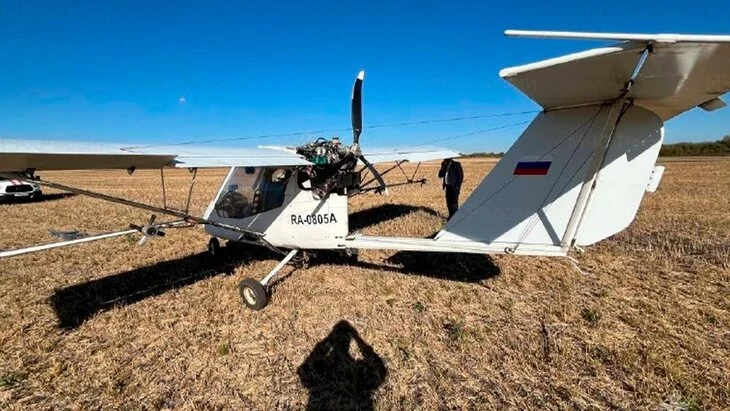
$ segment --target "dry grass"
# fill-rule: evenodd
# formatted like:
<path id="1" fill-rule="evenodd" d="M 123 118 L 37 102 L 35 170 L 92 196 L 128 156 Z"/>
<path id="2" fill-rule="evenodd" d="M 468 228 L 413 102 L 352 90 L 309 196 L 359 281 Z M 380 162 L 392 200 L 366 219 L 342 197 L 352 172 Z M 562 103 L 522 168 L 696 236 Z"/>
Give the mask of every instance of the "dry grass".
<path id="1" fill-rule="evenodd" d="M 310 401 L 339 408 L 368 405 L 370 389 L 377 409 L 730 409 L 730 162 L 724 161 L 670 161 L 659 192 L 646 197 L 637 218 L 628 230 L 578 256 L 582 274 L 564 259 L 436 255 L 381 252 L 361 253 L 361 263 L 350 265 L 336 258 L 319 257 L 275 286 L 270 306 L 256 314 L 241 307 L 236 284 L 245 276 L 261 277 L 277 263 L 271 254 L 246 250 L 217 264 L 203 256 L 207 237 L 201 229 L 177 230 L 141 249 L 125 238 L 0 261 L 0 409 L 302 409 Z M 83 229 L 89 232 L 111 231 L 148 218 L 143 212 L 77 196 L 30 204 L 1 205 L 0 249 L 50 241 L 48 229 Z M 425 186 L 393 189 L 390 197 L 362 196 L 352 201 L 353 224 L 370 234 L 427 236 L 440 228 L 446 210 L 433 165 L 421 169 L 432 181 Z M 132 178 L 121 172 L 47 173 L 44 177 L 145 201 L 159 202 L 158 173 L 140 172 Z M 341 352 L 328 340 L 320 344 L 340 320 L 347 320 L 376 354 L 353 342 Z M 198 177 L 193 208 L 200 213 L 222 178 L 223 172 L 205 172 Z M 494 163 L 465 160 L 467 194 Z M 168 193 L 179 204 L 185 196 L 187 174 L 171 173 Z M 331 351 L 339 363 L 308 362 L 307 357 Z M 347 349 L 361 361 L 351 363 Z"/>

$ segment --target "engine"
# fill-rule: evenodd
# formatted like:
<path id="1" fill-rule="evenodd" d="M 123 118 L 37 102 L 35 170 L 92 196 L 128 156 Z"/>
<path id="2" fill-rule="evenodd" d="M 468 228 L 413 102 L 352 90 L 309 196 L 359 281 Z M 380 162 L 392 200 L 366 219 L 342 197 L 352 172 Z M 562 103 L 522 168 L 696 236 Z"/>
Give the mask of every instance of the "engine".
<path id="1" fill-rule="evenodd" d="M 360 150 L 359 140 L 363 127 L 362 102 L 362 88 L 365 72 L 360 70 L 354 82 L 351 103 L 351 117 L 353 136 L 352 144 L 349 146 L 341 143 L 337 136 L 329 140 L 321 138 L 296 148 L 296 152 L 312 163 L 312 165 L 299 167 L 297 171 L 297 182 L 301 190 L 311 190 L 318 198 L 323 198 L 332 192 L 342 195 L 347 195 L 361 191 L 361 174 L 356 169 L 359 159 L 364 163 L 373 174 L 383 189 L 385 185 L 376 169 L 371 166 L 363 156 Z"/>
<path id="2" fill-rule="evenodd" d="M 343 195 L 359 190 L 361 181 L 359 172 L 355 171 L 359 155 L 357 147 L 349 147 L 341 143 L 338 137 L 331 140 L 320 138 L 313 142 L 297 147 L 297 152 L 314 165 L 302 167 L 298 170 L 297 182 L 301 190 L 311 190 L 320 198 L 325 197 L 328 193 L 333 192 Z"/>

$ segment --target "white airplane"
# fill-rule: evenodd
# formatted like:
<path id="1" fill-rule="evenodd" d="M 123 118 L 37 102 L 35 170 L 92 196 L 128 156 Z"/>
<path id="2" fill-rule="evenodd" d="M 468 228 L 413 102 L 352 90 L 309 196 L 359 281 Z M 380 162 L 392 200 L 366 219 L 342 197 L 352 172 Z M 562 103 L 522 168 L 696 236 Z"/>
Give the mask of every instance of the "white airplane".
<path id="1" fill-rule="evenodd" d="M 349 147 L 336 140 L 319 140 L 297 147 L 263 147 L 245 150 L 130 148 L 82 143 L 19 141 L 0 141 L 0 177 L 29 180 L 35 183 L 177 217 L 177 222 L 158 224 L 153 216 L 147 224 L 126 231 L 0 253 L 4 257 L 141 231 L 141 243 L 164 233 L 162 229 L 172 224 L 202 224 L 212 236 L 208 249 L 213 255 L 221 249 L 218 238 L 268 247 L 284 256 L 280 263 L 260 281 L 244 278 L 239 287 L 244 304 L 253 309 L 261 309 L 268 303 L 267 284 L 301 250 L 338 250 L 352 254 L 363 248 L 429 252 L 566 256 L 571 249 L 588 246 L 624 230 L 633 220 L 645 192 L 657 189 L 664 168 L 655 165 L 664 135 L 664 122 L 695 107 L 710 111 L 726 106 L 720 97 L 730 89 L 730 36 L 506 31 L 507 36 L 615 40 L 616 44 L 500 71 L 500 75 L 544 108 L 435 238 L 386 237 L 351 234 L 348 229 L 348 196 L 371 189 L 384 192 L 388 187 L 372 164 L 387 162 L 425 161 L 459 156 L 455 151 L 437 148 L 373 150 L 360 150 L 359 139 L 362 129 L 361 94 L 363 73 L 358 74 L 352 97 L 353 142 Z M 167 167 L 186 168 L 230 167 L 230 171 L 202 217 L 191 216 L 188 211 L 143 204 L 42 180 L 34 173 L 39 170 L 95 169 L 163 169 Z M 357 165 L 359 161 L 374 176 L 366 183 Z"/>

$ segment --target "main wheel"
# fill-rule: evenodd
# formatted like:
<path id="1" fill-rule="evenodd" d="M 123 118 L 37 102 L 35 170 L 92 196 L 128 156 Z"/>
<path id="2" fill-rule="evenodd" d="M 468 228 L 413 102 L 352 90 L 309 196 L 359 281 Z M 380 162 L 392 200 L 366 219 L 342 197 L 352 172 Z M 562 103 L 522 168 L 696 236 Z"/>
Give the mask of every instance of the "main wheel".
<path id="1" fill-rule="evenodd" d="M 358 263 L 358 257 L 359 253 L 357 249 L 347 248 L 342 251 L 343 258 L 344 257 L 348 264 L 352 264 L 354 265 Z"/>
<path id="2" fill-rule="evenodd" d="M 212 237 L 209 241 L 208 246 L 208 252 L 211 257 L 216 257 L 220 256 L 221 252 L 221 246 L 219 241 L 216 237 Z"/>
<path id="3" fill-rule="evenodd" d="M 239 285 L 239 291 L 244 304 L 249 308 L 253 310 L 261 310 L 267 305 L 268 299 L 267 293 L 263 286 L 257 281 L 251 278 L 245 278 Z"/>

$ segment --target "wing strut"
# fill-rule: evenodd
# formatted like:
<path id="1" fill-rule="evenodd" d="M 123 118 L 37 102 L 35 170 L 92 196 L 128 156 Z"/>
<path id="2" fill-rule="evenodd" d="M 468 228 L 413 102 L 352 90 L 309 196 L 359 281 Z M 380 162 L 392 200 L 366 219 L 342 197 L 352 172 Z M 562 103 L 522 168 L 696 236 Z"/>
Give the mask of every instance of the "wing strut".
<path id="1" fill-rule="evenodd" d="M 366 182 L 361 184 L 361 188 L 355 195 L 367 192 L 374 191 L 378 193 L 382 193 L 384 189 L 387 195 L 387 188 L 420 183 L 422 185 L 428 181 L 424 178 L 417 180 L 414 179 L 417 173 L 421 163 L 419 162 L 414 172 L 410 177 L 406 174 L 401 165 L 407 162 L 407 160 L 396 161 L 395 165 L 370 179 Z M 400 170 L 406 179 L 406 182 L 393 184 L 386 184 L 381 177 L 387 174 L 397 168 Z M 380 183 L 378 187 L 367 187 L 376 180 Z M 368 172 L 369 168 L 364 168 L 364 171 Z"/>
<path id="2" fill-rule="evenodd" d="M 29 179 L 38 184 L 48 187 L 110 202 L 124 205 L 156 213 L 164 214 L 176 217 L 186 222 L 204 225 L 210 225 L 237 232 L 241 234 L 239 240 L 246 240 L 258 243 L 278 253 L 283 253 L 263 238 L 264 234 L 258 232 L 211 220 L 191 215 L 184 211 L 159 207 L 143 203 L 112 196 L 73 187 L 58 183 L 45 180 L 36 177 Z M 0 177 L 11 179 L 18 179 L 29 180 L 28 176 L 10 173 L 0 173 Z"/>
<path id="3" fill-rule="evenodd" d="M 192 177 L 189 188 L 188 193 L 188 195 L 184 211 L 187 215 L 189 212 L 190 202 L 191 202 L 193 186 L 194 186 L 197 174 L 198 168 L 194 168 L 190 170 L 192 173 Z"/>
<path id="4" fill-rule="evenodd" d="M 369 171 L 373 174 L 375 180 L 379 183 L 379 187 L 377 192 L 381 193 L 388 194 L 387 186 L 382 177 L 382 174 L 378 172 L 372 164 L 368 160 L 361 156 L 360 159 L 365 165 Z"/>

